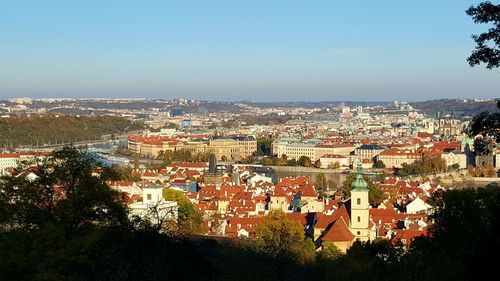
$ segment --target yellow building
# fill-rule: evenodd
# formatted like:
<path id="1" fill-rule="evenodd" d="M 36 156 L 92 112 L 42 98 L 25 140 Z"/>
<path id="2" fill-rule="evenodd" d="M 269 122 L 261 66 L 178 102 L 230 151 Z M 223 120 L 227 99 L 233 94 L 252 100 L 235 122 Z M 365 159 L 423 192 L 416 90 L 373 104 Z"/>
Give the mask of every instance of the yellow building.
<path id="1" fill-rule="evenodd" d="M 182 141 L 177 139 L 161 136 L 145 136 L 133 135 L 128 137 L 128 148 L 130 152 L 153 158 L 157 157 L 160 151 L 175 150 L 182 150 L 189 151 L 193 155 L 200 153 L 215 154 L 218 160 L 238 160 L 256 153 L 257 149 L 257 140 L 252 136 L 234 136 L 226 138 L 208 139 L 195 139 L 186 141 Z"/>
<path id="2" fill-rule="evenodd" d="M 361 170 L 361 162 L 358 162 L 358 172 L 356 180 L 352 183 L 351 196 L 351 217 L 350 228 L 352 233 L 357 240 L 364 242 L 369 241 L 369 191 L 367 187 L 367 184 L 363 177 Z"/>

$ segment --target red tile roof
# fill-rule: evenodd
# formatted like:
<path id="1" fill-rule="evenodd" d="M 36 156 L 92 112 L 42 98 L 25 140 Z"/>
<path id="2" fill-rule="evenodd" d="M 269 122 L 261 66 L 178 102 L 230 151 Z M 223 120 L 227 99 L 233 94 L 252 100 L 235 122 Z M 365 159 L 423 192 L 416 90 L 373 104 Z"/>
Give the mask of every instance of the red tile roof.
<path id="1" fill-rule="evenodd" d="M 350 242 L 356 237 L 352 234 L 343 218 L 342 217 L 335 221 L 335 222 L 332 227 L 328 230 L 326 234 L 321 237 L 321 240 L 325 241 L 340 242 Z"/>

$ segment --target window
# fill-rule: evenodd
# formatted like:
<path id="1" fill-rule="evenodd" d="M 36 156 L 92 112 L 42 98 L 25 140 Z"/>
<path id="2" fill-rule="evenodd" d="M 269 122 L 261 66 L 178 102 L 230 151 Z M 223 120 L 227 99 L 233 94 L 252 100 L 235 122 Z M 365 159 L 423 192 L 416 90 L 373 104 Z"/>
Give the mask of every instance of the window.
<path id="1" fill-rule="evenodd" d="M 357 217 L 357 222 L 360 222 L 361 220 L 360 216 Z"/>
<path id="2" fill-rule="evenodd" d="M 357 198 L 357 204 L 360 205 L 361 203 L 361 199 L 359 198 Z"/>
<path id="3" fill-rule="evenodd" d="M 357 235 L 360 235 L 361 234 L 360 231 L 357 231 Z"/>
<path id="4" fill-rule="evenodd" d="M 151 194 L 147 194 L 147 200 L 151 200 L 152 199 L 152 195 Z"/>

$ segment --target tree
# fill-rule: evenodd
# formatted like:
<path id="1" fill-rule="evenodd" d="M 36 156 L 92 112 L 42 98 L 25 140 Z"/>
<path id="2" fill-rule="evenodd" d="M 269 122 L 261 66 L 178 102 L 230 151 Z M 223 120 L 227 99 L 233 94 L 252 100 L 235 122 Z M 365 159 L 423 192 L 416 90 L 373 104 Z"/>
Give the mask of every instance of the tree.
<path id="1" fill-rule="evenodd" d="M 261 223 L 257 227 L 255 232 L 257 236 L 263 243 L 264 250 L 273 256 L 280 256 L 289 250 L 293 245 L 304 241 L 304 229 L 300 222 L 288 220 L 285 213 L 280 210 L 272 210 L 268 216 L 264 217 Z"/>
<path id="2" fill-rule="evenodd" d="M 378 206 L 384 199 L 384 195 L 383 191 L 378 188 L 369 177 L 363 177 L 366 182 L 367 182 L 369 191 L 369 198 L 370 204 L 374 206 Z M 349 198 L 350 196 L 351 187 L 352 183 L 356 178 L 356 174 L 350 174 L 344 181 L 341 187 L 342 193 L 344 198 Z"/>
<path id="3" fill-rule="evenodd" d="M 322 249 L 318 254 L 318 258 L 322 260 L 335 260 L 339 258 L 343 255 L 341 251 L 337 248 L 333 242 L 326 241 L 322 243 Z"/>
<path id="4" fill-rule="evenodd" d="M 53 152 L 53 155 L 44 159 L 36 159 L 30 162 L 23 162 L 11 175 L 0 178 L 0 229 L 4 227 L 8 229 L 19 229 L 41 228 L 46 224 L 55 224 L 60 225 L 71 231 L 76 231 L 98 225 L 127 225 L 128 221 L 126 209 L 121 199 L 121 195 L 107 186 L 103 177 L 92 176 L 92 169 L 100 164 L 94 159 L 73 147 L 66 147 L 61 150 Z M 28 172 L 34 173 L 35 177 L 30 179 L 24 175 Z"/>
<path id="5" fill-rule="evenodd" d="M 336 162 L 330 163 L 328 166 L 329 169 L 339 169 L 341 167 L 339 162 L 337 160 Z"/>
<path id="6" fill-rule="evenodd" d="M 278 158 L 276 161 L 276 165 L 279 166 L 285 166 L 287 165 L 287 161 L 286 157 L 287 156 L 283 157 L 283 154 L 282 157 Z"/>
<path id="7" fill-rule="evenodd" d="M 195 208 L 193 204 L 186 198 L 183 192 L 171 189 L 165 189 L 163 192 L 163 196 L 166 200 L 171 201 L 177 202 L 178 206 L 178 212 L 177 231 L 181 234 L 186 233 L 199 232 L 201 225 L 201 216 Z"/>
<path id="8" fill-rule="evenodd" d="M 320 159 L 316 160 L 314 163 L 314 167 L 319 168 L 321 168 L 321 164 L 322 166 Z"/>
<path id="9" fill-rule="evenodd" d="M 398 170 L 397 174 L 401 176 L 416 175 L 427 174 L 441 172 L 446 170 L 446 164 L 445 160 L 440 157 L 431 157 L 426 155 L 422 157 L 422 160 L 418 160 L 411 164 L 403 163 L 402 168 Z"/>
<path id="10" fill-rule="evenodd" d="M 495 5 L 490 2 L 483 2 L 476 6 L 472 6 L 466 11 L 467 15 L 471 16 L 476 24 L 483 24 L 492 23 L 493 27 L 486 32 L 482 33 L 479 35 L 472 35 L 472 39 L 476 42 L 476 46 L 471 55 L 467 59 L 467 60 L 471 67 L 485 62 L 488 69 L 498 68 L 500 65 L 500 5 Z"/>
<path id="11" fill-rule="evenodd" d="M 492 142 L 500 143 L 500 112 L 490 112 L 484 111 L 474 116 L 468 127 L 466 128 L 466 132 L 470 137 L 474 138 L 474 150 L 477 155 L 489 155 L 492 151 Z M 500 109 L 500 99 L 497 99 L 497 108 Z"/>
<path id="12" fill-rule="evenodd" d="M 125 166 L 127 167 L 122 167 L 114 165 L 104 171 L 103 176 L 104 177 L 110 180 L 117 181 L 129 181 L 136 182 L 141 181 L 141 179 L 140 175 L 134 174 L 132 173 L 133 171 L 131 167 Z"/>
<path id="13" fill-rule="evenodd" d="M 305 157 L 304 155 L 299 158 L 298 163 L 300 166 L 307 167 L 311 167 L 312 163 L 310 158 L 306 156 Z"/>
<path id="14" fill-rule="evenodd" d="M 260 160 L 260 164 L 266 166 L 274 165 L 276 162 L 276 158 L 274 157 L 265 157 Z"/>
<path id="15" fill-rule="evenodd" d="M 135 153 L 134 156 L 134 169 L 138 169 L 140 165 L 140 155 L 137 153 Z"/>
<path id="16" fill-rule="evenodd" d="M 288 159 L 287 162 L 287 166 L 297 166 L 297 162 L 295 158 L 290 158 L 292 159 Z"/>
<path id="17" fill-rule="evenodd" d="M 317 190 L 320 197 L 324 197 L 324 193 L 328 190 L 328 185 L 325 174 L 324 173 L 320 173 L 316 175 L 316 190 Z"/>
<path id="18" fill-rule="evenodd" d="M 421 280 L 473 280 L 480 279 L 496 272 L 495 263 L 490 257 L 498 252 L 500 245 L 500 217 L 496 214 L 500 213 L 500 188 L 481 188 L 477 189 L 467 188 L 469 189 L 453 190 L 434 194 L 432 199 L 435 203 L 432 219 L 436 222 L 430 229 L 430 236 L 415 240 L 408 254 L 404 259 L 402 264 L 415 273 L 419 272 Z M 470 229 L 470 231 L 463 231 L 463 229 Z"/>
<path id="19" fill-rule="evenodd" d="M 381 160 L 379 160 L 375 162 L 373 166 L 375 168 L 386 168 L 386 167 L 385 163 Z"/>

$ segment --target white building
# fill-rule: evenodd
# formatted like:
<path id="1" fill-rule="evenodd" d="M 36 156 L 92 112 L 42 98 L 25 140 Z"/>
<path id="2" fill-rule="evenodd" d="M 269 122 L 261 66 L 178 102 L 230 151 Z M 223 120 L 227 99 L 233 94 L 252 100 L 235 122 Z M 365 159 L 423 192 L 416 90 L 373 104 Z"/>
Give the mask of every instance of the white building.
<path id="1" fill-rule="evenodd" d="M 36 157 L 43 158 L 41 157 L 45 157 L 48 155 L 46 153 L 24 152 L 17 152 L 13 153 L 0 153 L 0 175 L 2 175 L 6 174 L 7 169 L 10 168 L 17 168 L 19 164 L 21 161 L 34 159 Z"/>
<path id="2" fill-rule="evenodd" d="M 335 164 L 337 161 L 339 164 L 339 168 L 342 167 L 348 167 L 349 165 L 349 158 L 345 156 L 334 154 L 327 154 L 320 157 L 321 168 L 332 168 Z"/>
<path id="3" fill-rule="evenodd" d="M 423 200 L 419 198 L 417 198 L 414 200 L 406 206 L 406 212 L 409 214 L 414 214 L 424 212 L 425 212 L 432 207 Z"/>
<path id="4" fill-rule="evenodd" d="M 464 153 L 454 152 L 450 152 L 446 153 L 442 153 L 441 157 L 444 161 L 445 160 L 447 166 L 451 166 L 455 164 L 459 164 L 459 169 L 463 169 L 467 168 L 467 157 Z"/>
<path id="5" fill-rule="evenodd" d="M 130 211 L 130 216 L 138 216 L 144 219 L 148 220 L 154 225 L 164 224 L 169 221 L 176 221 L 178 217 L 178 206 L 177 202 L 173 201 L 166 201 L 163 197 L 163 187 L 156 185 L 150 185 L 143 188 L 143 198 L 142 202 L 133 203 L 129 205 Z"/>

